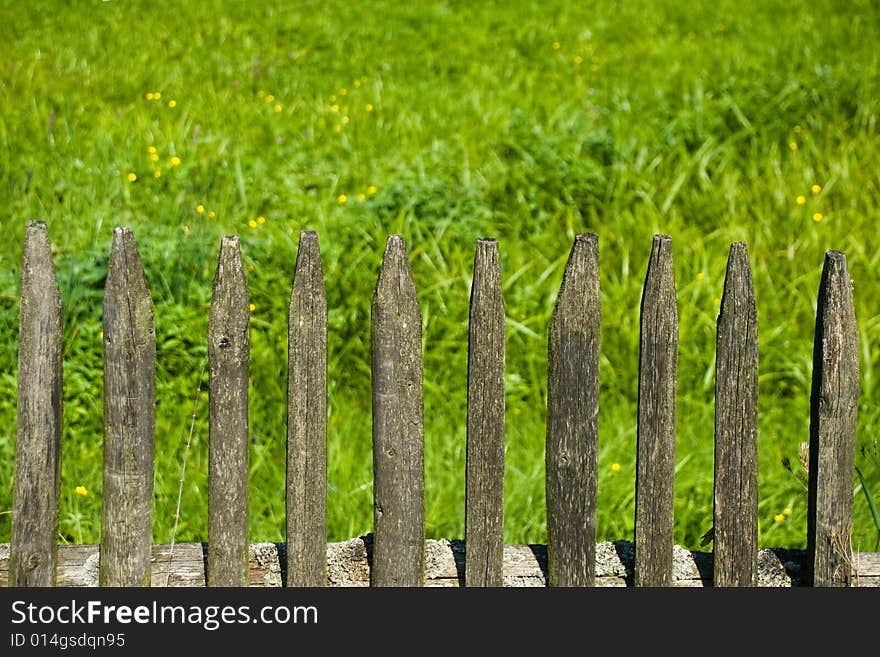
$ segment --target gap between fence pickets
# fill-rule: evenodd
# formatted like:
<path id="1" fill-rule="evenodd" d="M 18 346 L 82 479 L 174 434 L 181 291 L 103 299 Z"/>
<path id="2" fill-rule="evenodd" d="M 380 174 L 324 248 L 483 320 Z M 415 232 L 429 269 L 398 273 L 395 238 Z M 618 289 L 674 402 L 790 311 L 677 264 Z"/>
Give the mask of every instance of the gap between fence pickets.
<path id="1" fill-rule="evenodd" d="M 156 587 L 205 587 L 207 548 L 205 543 L 179 543 L 174 546 L 169 578 L 170 544 L 154 544 L 152 548 L 152 585 Z M 372 534 L 344 541 L 327 543 L 327 585 L 333 587 L 366 587 L 370 585 L 370 565 L 372 549 Z M 462 540 L 428 539 L 425 544 L 426 563 L 425 587 L 455 587 L 464 585 L 465 544 Z M 503 587 L 547 587 L 547 550 L 545 545 L 504 545 Z M 805 585 L 801 578 L 806 575 L 807 551 L 798 549 L 764 548 L 757 552 L 758 587 L 796 587 Z M 56 586 L 85 587 L 98 586 L 99 546 L 94 544 L 59 545 Z M 595 585 L 599 587 L 624 587 L 633 585 L 633 543 L 622 541 L 598 542 L 596 548 Z M 286 548 L 285 543 L 250 543 L 248 587 L 279 587 L 286 584 Z M 699 587 L 712 585 L 712 552 L 687 551 L 676 544 L 673 551 L 672 587 Z M 880 587 L 880 552 L 855 552 L 852 556 L 853 587 Z M 0 545 L 0 587 L 8 584 L 9 543 Z"/>

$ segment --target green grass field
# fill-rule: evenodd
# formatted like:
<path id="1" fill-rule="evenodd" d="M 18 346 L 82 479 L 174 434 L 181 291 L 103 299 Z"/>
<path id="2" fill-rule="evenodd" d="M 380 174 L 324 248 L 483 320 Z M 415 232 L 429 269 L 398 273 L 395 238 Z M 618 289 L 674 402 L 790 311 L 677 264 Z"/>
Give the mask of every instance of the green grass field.
<path id="1" fill-rule="evenodd" d="M 22 240 L 27 219 L 48 222 L 65 315 L 64 423 L 60 541 L 99 542 L 102 477 L 101 305 L 112 229 L 129 225 L 135 232 L 155 305 L 158 361 L 154 541 L 170 542 L 183 457 L 196 407 L 176 541 L 207 540 L 207 382 L 204 376 L 208 307 L 220 238 L 240 234 L 252 301 L 250 539 L 283 541 L 287 306 L 300 230 L 319 232 L 329 307 L 328 529 L 331 541 L 371 532 L 370 300 L 387 235 L 400 232 L 406 239 L 423 315 L 427 535 L 463 538 L 468 299 L 476 237 L 498 237 L 507 316 L 507 388 L 505 542 L 546 542 L 544 481 L 547 327 L 573 238 L 579 231 L 599 234 L 602 306 L 599 490 L 599 540 L 633 539 L 639 302 L 653 234 L 668 233 L 673 239 L 680 322 L 674 540 L 694 550 L 712 523 L 715 325 L 730 242 L 747 241 L 757 296 L 760 341 L 759 540 L 762 547 L 805 547 L 807 492 L 797 475 L 800 443 L 809 440 L 809 399 L 817 290 L 826 249 L 846 252 L 860 330 L 862 384 L 856 462 L 875 498 L 880 497 L 880 392 L 873 375 L 880 358 L 880 250 L 871 246 L 879 217 L 880 10 L 874 2 L 713 0 L 619 3 L 311 2 L 0 2 L 0 18 L 7 35 L 0 76 L 0 350 L 0 542 L 9 540 L 15 425 L 18 298 Z M 860 485 L 854 491 L 854 550 L 876 550 L 877 530 Z"/>

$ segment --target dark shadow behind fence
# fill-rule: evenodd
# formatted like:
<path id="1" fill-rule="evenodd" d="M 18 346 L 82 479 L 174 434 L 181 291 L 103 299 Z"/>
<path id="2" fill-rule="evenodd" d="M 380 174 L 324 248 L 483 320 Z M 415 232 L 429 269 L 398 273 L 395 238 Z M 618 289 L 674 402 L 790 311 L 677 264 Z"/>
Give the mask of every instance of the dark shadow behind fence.
<path id="1" fill-rule="evenodd" d="M 465 541 L 425 540 L 421 311 L 403 237 L 389 236 L 372 301 L 372 401 L 374 533 L 328 545 L 326 527 L 327 304 L 317 234 L 302 231 L 289 306 L 286 518 L 286 544 L 248 543 L 248 443 L 249 299 L 238 237 L 223 237 L 214 281 L 209 323 L 209 480 L 207 544 L 152 545 L 151 539 L 155 418 L 155 331 L 151 298 L 131 229 L 114 230 L 104 302 L 104 486 L 101 545 L 57 546 L 62 390 L 62 307 L 45 223 L 27 223 L 22 260 L 16 444 L 11 542 L 0 546 L 0 580 L 12 586 L 92 585 L 109 586 L 398 586 L 451 585 L 482 586 L 705 585 L 728 586 L 880 586 L 880 554 L 851 552 L 854 455 L 859 388 L 858 335 L 846 257 L 836 250 L 827 252 L 819 290 L 814 345 L 809 457 L 809 509 L 807 550 L 757 549 L 757 313 L 746 244 L 731 244 L 717 330 L 713 552 L 688 552 L 673 544 L 673 520 L 678 321 L 670 236 L 654 236 L 641 302 L 636 496 L 634 542 L 596 543 L 600 327 L 598 235 L 576 235 L 548 329 L 548 402 L 546 443 L 547 545 L 503 545 L 505 314 L 496 239 L 477 239 L 469 319 Z"/>

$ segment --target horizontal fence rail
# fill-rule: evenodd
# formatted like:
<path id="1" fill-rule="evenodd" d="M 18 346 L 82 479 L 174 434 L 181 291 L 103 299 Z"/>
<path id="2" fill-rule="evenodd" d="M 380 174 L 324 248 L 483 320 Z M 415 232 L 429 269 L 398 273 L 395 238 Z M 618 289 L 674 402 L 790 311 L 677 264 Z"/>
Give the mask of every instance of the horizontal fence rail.
<path id="1" fill-rule="evenodd" d="M 371 303 L 372 410 L 374 527 L 371 535 L 328 544 L 326 524 L 327 430 L 327 301 L 317 233 L 301 232 L 288 315 L 286 543 L 248 542 L 248 435 L 249 297 L 238 236 L 225 236 L 221 242 L 209 315 L 209 479 L 207 543 L 151 544 L 155 415 L 156 336 L 150 292 L 131 229 L 114 230 L 104 301 L 104 489 L 100 545 L 57 546 L 62 384 L 61 302 L 45 223 L 27 222 L 22 259 L 17 415 L 11 541 L 0 545 L 0 584 L 27 586 L 880 586 L 880 553 L 853 553 L 851 546 L 853 473 L 859 388 L 859 343 L 845 254 L 828 250 L 819 287 L 814 343 L 810 423 L 807 550 L 757 549 L 757 425 L 758 321 L 747 246 L 737 241 L 730 248 L 716 335 L 714 518 L 712 552 L 689 552 L 673 544 L 673 520 L 678 320 L 671 237 L 654 235 L 641 301 L 634 542 L 596 543 L 600 328 L 599 245 L 596 233 L 576 234 L 548 329 L 548 399 L 546 437 L 547 545 L 503 545 L 505 316 L 497 240 L 477 239 L 469 314 L 465 540 L 425 540 L 422 316 L 403 236 L 389 235 Z"/>
<path id="2" fill-rule="evenodd" d="M 207 543 L 153 544 L 151 563 L 152 587 L 206 587 L 207 571 L 205 566 L 208 550 Z M 326 543 L 326 585 L 332 587 L 370 587 L 373 558 L 373 535 Z M 766 547 L 756 552 L 756 587 L 809 587 L 807 551 Z M 548 566 L 548 545 L 511 545 L 504 545 L 502 560 L 503 587 L 545 587 L 550 585 Z M 464 540 L 427 539 L 424 546 L 426 558 L 425 587 L 465 587 L 466 550 Z M 294 564 L 288 552 L 289 544 L 264 542 L 249 544 L 247 587 L 275 587 L 290 586 Z M 634 546 L 631 541 L 598 542 L 594 547 L 594 587 L 632 587 Z M 90 544 L 58 546 L 57 585 L 76 587 L 98 586 L 99 545 Z M 671 583 L 673 587 L 713 587 L 713 556 L 712 552 L 688 551 L 676 545 L 673 549 Z M 880 587 L 880 553 L 856 553 L 852 555 L 852 587 Z M 9 544 L 0 544 L 0 586 L 4 586 L 9 576 Z"/>

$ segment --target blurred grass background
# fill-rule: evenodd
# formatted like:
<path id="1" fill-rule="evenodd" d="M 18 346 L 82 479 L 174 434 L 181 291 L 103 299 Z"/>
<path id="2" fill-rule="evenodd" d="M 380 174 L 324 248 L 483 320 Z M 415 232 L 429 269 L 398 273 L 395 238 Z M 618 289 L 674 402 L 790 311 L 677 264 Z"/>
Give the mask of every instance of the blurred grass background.
<path id="1" fill-rule="evenodd" d="M 693 550 L 712 522 L 715 323 L 730 242 L 747 241 L 757 294 L 760 345 L 759 540 L 762 547 L 805 547 L 807 493 L 798 474 L 800 444 L 809 440 L 809 397 L 816 298 L 825 250 L 844 250 L 854 284 L 862 357 L 857 463 L 874 498 L 880 496 L 878 392 L 872 375 L 880 347 L 880 251 L 870 246 L 879 214 L 880 9 L 873 2 L 680 0 L 644 3 L 412 2 L 61 2 L 1 0 L 0 17 L 7 34 L 0 78 L 0 279 L 0 541 L 9 541 L 14 442 L 20 257 L 25 221 L 39 218 L 49 225 L 65 313 L 61 541 L 100 541 L 102 406 L 101 303 L 112 229 L 133 227 L 155 303 L 158 360 L 154 540 L 170 542 L 182 462 L 194 405 L 196 412 L 176 540 L 207 540 L 207 402 L 204 376 L 208 307 L 219 242 L 224 234 L 240 234 L 252 299 L 250 539 L 283 541 L 287 305 L 300 230 L 319 232 L 329 305 L 329 540 L 347 539 L 372 530 L 369 304 L 387 234 L 401 233 L 406 239 L 423 313 L 427 537 L 463 538 L 468 299 L 475 238 L 498 237 L 508 322 L 505 542 L 546 542 L 544 483 L 547 327 L 574 234 L 589 231 L 599 234 L 602 306 L 599 490 L 599 540 L 633 538 L 639 300 L 653 234 L 668 233 L 673 239 L 681 327 L 674 540 Z M 876 550 L 877 530 L 859 484 L 854 491 L 854 550 Z"/>

